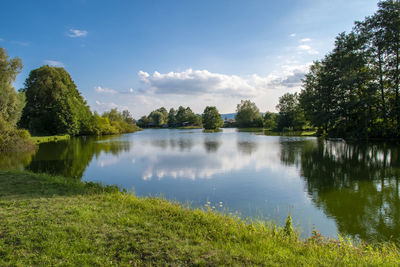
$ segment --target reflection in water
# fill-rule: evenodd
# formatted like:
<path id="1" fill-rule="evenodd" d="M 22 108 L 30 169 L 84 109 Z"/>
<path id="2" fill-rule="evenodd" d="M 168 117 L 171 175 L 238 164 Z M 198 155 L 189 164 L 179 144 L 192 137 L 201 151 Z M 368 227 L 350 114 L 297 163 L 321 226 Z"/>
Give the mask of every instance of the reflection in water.
<path id="1" fill-rule="evenodd" d="M 37 152 L 37 149 L 32 149 L 34 150 L 20 152 L 22 151 L 0 153 L 0 170 L 24 170 L 26 166 L 30 164 L 32 160 L 33 155 Z"/>
<path id="2" fill-rule="evenodd" d="M 351 144 L 343 142 L 320 141 L 316 143 L 304 143 L 302 147 L 295 147 L 288 149 L 287 144 L 283 144 L 281 158 L 286 164 L 301 164 L 301 172 L 306 182 L 308 193 L 319 208 L 323 209 L 325 213 L 335 219 L 340 233 L 367 240 L 392 240 L 400 237 L 400 204 L 399 185 L 400 175 L 399 148 L 395 145 L 390 146 L 384 143 L 370 144 Z"/>
<path id="3" fill-rule="evenodd" d="M 111 154 L 117 156 L 122 151 L 129 151 L 130 147 L 130 142 L 117 142 L 113 141 L 112 137 L 80 137 L 78 138 L 72 138 L 68 141 L 63 141 L 55 143 L 47 143 L 41 144 L 38 152 L 34 155 L 31 163 L 26 168 L 29 170 L 36 172 L 42 172 L 69 177 L 81 178 L 86 168 L 94 156 L 98 157 L 102 152 Z"/>
<path id="4" fill-rule="evenodd" d="M 216 153 L 221 145 L 220 135 L 219 134 L 211 133 L 204 138 L 204 147 L 207 153 Z"/>
<path id="5" fill-rule="evenodd" d="M 239 137 L 237 141 L 237 149 L 239 153 L 246 155 L 250 155 L 256 151 L 258 147 L 256 141 L 251 138 L 245 137 Z"/>

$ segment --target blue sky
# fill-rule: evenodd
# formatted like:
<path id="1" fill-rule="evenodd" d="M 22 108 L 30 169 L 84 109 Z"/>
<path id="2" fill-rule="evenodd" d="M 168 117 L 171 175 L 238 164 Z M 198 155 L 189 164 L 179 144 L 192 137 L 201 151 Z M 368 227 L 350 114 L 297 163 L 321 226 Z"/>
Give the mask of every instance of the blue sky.
<path id="1" fill-rule="evenodd" d="M 321 58 L 332 49 L 335 37 L 339 32 L 351 30 L 354 22 L 374 13 L 377 8 L 375 0 L 293 0 L 271 1 L 248 0 L 174 1 L 165 0 L 151 1 L 97 1 L 93 0 L 67 1 L 16 1 L 7 0 L 2 2 L 3 13 L 0 17 L 0 46 L 5 48 L 11 57 L 19 56 L 25 67 L 15 83 L 16 89 L 21 88 L 30 71 L 45 64 L 65 67 L 93 110 L 103 111 L 110 108 L 129 109 L 136 118 L 162 106 L 176 108 L 180 105 L 189 106 L 196 112 L 201 113 L 206 105 L 214 105 L 223 113 L 234 112 L 241 99 L 249 99 L 256 102 L 261 111 L 274 111 L 279 97 L 285 93 L 299 91 L 301 78 L 312 61 Z"/>

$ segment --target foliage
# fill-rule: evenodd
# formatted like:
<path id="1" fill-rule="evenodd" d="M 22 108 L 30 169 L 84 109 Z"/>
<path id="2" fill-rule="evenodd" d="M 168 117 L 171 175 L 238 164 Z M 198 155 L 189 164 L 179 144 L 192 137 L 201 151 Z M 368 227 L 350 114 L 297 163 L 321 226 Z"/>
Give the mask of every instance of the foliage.
<path id="1" fill-rule="evenodd" d="M 299 103 L 299 97 L 297 93 L 292 94 L 288 93 L 279 98 L 279 103 L 276 107 L 279 111 L 277 119 L 277 129 L 280 130 L 288 129 L 295 130 L 302 130 L 302 129 L 306 122 L 304 117 L 304 113 Z"/>
<path id="2" fill-rule="evenodd" d="M 23 108 L 25 104 L 25 97 L 23 93 L 17 93 L 13 87 L 13 83 L 18 75 L 22 69 L 22 62 L 20 58 L 13 58 L 9 59 L 6 50 L 0 47 L 0 114 L 5 121 L 14 127 L 20 118 Z"/>
<path id="3" fill-rule="evenodd" d="M 164 125 L 168 125 L 168 127 L 197 126 L 202 126 L 201 115 L 196 114 L 192 111 L 190 107 L 185 108 L 182 106 L 180 106 L 177 111 L 175 109 L 171 108 L 169 112 L 163 107 L 155 110 L 151 112 L 148 116 L 143 116 L 138 120 L 137 125 L 143 128 L 148 127 L 164 127 Z"/>
<path id="4" fill-rule="evenodd" d="M 269 112 L 265 112 L 263 120 L 263 125 L 266 130 L 274 130 L 277 126 L 277 119 L 278 117 L 276 113 Z"/>
<path id="5" fill-rule="evenodd" d="M 300 103 L 305 112 L 306 118 L 310 120 L 311 124 L 319 128 L 320 132 L 325 132 L 332 136 L 363 138 L 380 137 L 400 137 L 400 99 L 399 95 L 400 77 L 400 1 L 387 0 L 378 3 L 378 11 L 373 15 L 360 22 L 356 22 L 354 29 L 349 34 L 343 33 L 337 36 L 334 49 L 320 61 L 315 62 L 306 76 L 303 83 L 303 89 L 300 95 Z"/>
<path id="6" fill-rule="evenodd" d="M 202 121 L 204 128 L 208 130 L 211 129 L 217 129 L 223 126 L 223 122 L 222 118 L 217 109 L 215 106 L 207 106 L 204 111 L 202 115 Z"/>
<path id="7" fill-rule="evenodd" d="M 173 127 L 176 126 L 177 122 L 176 117 L 176 112 L 174 108 L 171 108 L 168 114 L 168 125 L 169 127 Z"/>
<path id="8" fill-rule="evenodd" d="M 240 104 L 237 105 L 236 113 L 237 111 L 237 113 L 235 118 L 238 126 L 243 128 L 258 127 L 262 127 L 263 125 L 263 120 L 259 110 L 255 103 L 254 103 L 249 100 L 242 100 Z"/>
<path id="9" fill-rule="evenodd" d="M 114 187 L 104 187 L 94 183 L 86 183 L 73 179 L 39 175 L 23 172 L 0 172 L 0 215 L 2 219 L 0 223 L 1 236 L 0 243 L 0 266 L 14 266 L 71 265 L 76 266 L 99 265 L 117 265 L 121 266 L 136 265 L 233 265 L 253 266 L 258 265 L 312 266 L 316 265 L 329 266 L 367 265 L 388 266 L 398 265 L 400 251 L 392 244 L 380 244 L 375 247 L 367 244 L 355 245 L 345 239 L 333 240 L 321 237 L 304 240 L 287 236 L 282 228 L 261 222 L 246 223 L 240 219 L 208 211 L 188 209 L 178 204 L 155 198 L 138 198 L 133 195 L 121 192 Z"/>
<path id="10" fill-rule="evenodd" d="M 28 150 L 33 148 L 34 146 L 30 140 L 30 136 L 29 132 L 25 130 L 17 129 L 16 125 L 21 116 L 22 110 L 25 104 L 25 97 L 23 93 L 17 93 L 14 88 L 13 85 L 17 75 L 22 69 L 22 61 L 18 58 L 9 59 L 6 50 L 0 47 L 0 152 L 15 150 Z"/>
<path id="11" fill-rule="evenodd" d="M 34 148 L 34 145 L 30 138 L 30 135 L 28 131 L 23 129 L 18 129 L 12 126 L 0 116 L 0 152 L 13 151 L 30 150 Z"/>
<path id="12" fill-rule="evenodd" d="M 31 71 L 25 83 L 25 87 L 22 91 L 26 94 L 26 104 L 21 118 L 20 125 L 36 135 L 48 135 L 65 134 L 76 135 L 84 133 L 87 130 L 91 114 L 90 110 L 67 71 L 63 68 L 46 66 L 41 67 Z"/>
<path id="13" fill-rule="evenodd" d="M 93 135 L 106 135 L 126 133 L 131 133 L 139 130 L 134 121 L 128 110 L 124 110 L 121 114 L 116 108 L 111 110 L 108 112 L 104 112 L 102 116 L 101 116 L 95 111 L 89 124 L 88 132 Z"/>

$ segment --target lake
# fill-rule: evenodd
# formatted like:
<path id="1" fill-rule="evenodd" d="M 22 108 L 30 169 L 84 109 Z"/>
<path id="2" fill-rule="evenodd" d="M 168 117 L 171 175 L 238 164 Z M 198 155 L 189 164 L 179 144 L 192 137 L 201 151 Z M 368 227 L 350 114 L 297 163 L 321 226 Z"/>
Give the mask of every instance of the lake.
<path id="1" fill-rule="evenodd" d="M 225 129 L 218 133 L 204 133 L 200 130 L 149 129 L 131 134 L 101 137 L 79 137 L 56 143 L 41 144 L 37 150 L 29 153 L 13 153 L 0 155 L 0 169 L 24 169 L 36 172 L 45 172 L 85 180 L 117 185 L 140 196 L 160 196 L 195 207 L 209 208 L 246 218 L 272 221 L 282 225 L 290 213 L 295 225 L 301 230 L 303 237 L 311 236 L 314 228 L 326 236 L 335 237 L 339 234 L 365 240 L 395 240 L 400 238 L 400 155 L 399 144 L 386 142 L 366 143 L 350 143 L 343 141 L 329 141 L 310 137 L 266 136 L 261 133 L 240 132 L 235 129 Z"/>

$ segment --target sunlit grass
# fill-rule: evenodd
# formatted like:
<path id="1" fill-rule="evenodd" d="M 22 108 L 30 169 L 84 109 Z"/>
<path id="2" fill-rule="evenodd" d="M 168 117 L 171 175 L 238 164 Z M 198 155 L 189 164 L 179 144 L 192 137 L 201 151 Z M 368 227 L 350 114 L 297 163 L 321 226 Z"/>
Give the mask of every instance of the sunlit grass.
<path id="1" fill-rule="evenodd" d="M 400 254 L 395 245 L 379 243 L 373 245 L 363 244 L 355 245 L 345 239 L 333 240 L 324 238 L 315 231 L 313 238 L 302 240 L 297 233 L 290 230 L 291 226 L 289 222 L 282 228 L 267 222 L 260 221 L 246 222 L 238 217 L 222 214 L 215 210 L 223 208 L 223 203 L 207 203 L 205 209 L 194 209 L 158 198 L 139 198 L 132 194 L 121 192 L 115 187 L 104 186 L 94 183 L 85 183 L 78 180 L 24 172 L 0 172 L 0 266 L 34 266 L 67 265 L 77 266 L 98 265 L 102 266 L 115 265 L 127 266 L 132 265 L 237 265 L 241 266 L 258 265 L 288 265 L 295 266 L 308 265 L 337 266 L 354 265 L 381 265 L 394 266 L 400 263 Z"/>
<path id="2" fill-rule="evenodd" d="M 38 144 L 50 142 L 55 142 L 59 141 L 68 140 L 70 139 L 70 135 L 67 134 L 65 135 L 46 136 L 37 136 L 31 137 L 31 140 L 36 144 Z"/>

